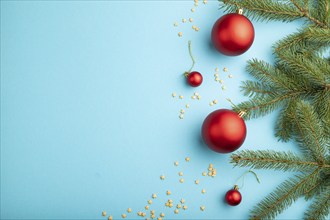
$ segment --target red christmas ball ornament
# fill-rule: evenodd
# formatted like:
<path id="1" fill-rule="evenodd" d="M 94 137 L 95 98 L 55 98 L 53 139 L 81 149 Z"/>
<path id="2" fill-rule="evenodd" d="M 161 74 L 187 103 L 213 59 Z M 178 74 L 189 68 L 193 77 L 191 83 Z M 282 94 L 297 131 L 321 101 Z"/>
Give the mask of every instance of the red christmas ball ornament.
<path id="1" fill-rule="evenodd" d="M 234 151 L 238 149 L 243 143 L 245 139 L 246 135 L 246 126 L 244 120 L 241 118 L 242 114 L 237 114 L 236 112 L 226 109 L 221 109 L 213 112 L 208 115 L 204 121 L 202 127 L 202 136 L 205 142 L 209 148 L 217 152 L 222 153 L 229 153 Z"/>
<path id="2" fill-rule="evenodd" d="M 240 9 L 238 13 L 231 13 L 223 16 L 217 20 L 213 27 L 211 36 L 213 44 L 217 50 L 223 54 L 230 56 L 235 56 L 240 55 L 247 51 L 251 46 L 254 40 L 254 29 L 253 25 L 249 19 L 242 14 L 242 9 Z"/>
<path id="3" fill-rule="evenodd" d="M 191 86 L 193 87 L 197 87 L 201 85 L 203 81 L 203 76 L 201 75 L 202 74 L 196 71 L 194 71 L 189 73 L 188 73 L 186 77 L 187 79 L 187 83 Z"/>
<path id="4" fill-rule="evenodd" d="M 235 189 L 232 189 L 228 191 L 227 192 L 225 196 L 225 199 L 228 204 L 232 206 L 236 206 L 240 204 L 242 200 L 242 196 L 240 192 L 239 193 L 238 188 L 236 184 L 234 188 Z"/>

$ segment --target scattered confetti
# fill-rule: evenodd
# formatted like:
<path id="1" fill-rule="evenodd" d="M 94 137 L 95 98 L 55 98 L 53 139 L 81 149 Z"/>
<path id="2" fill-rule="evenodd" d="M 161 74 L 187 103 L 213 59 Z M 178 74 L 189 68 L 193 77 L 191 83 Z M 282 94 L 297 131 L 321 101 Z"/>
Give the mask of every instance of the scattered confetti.
<path id="1" fill-rule="evenodd" d="M 179 204 L 177 204 L 176 208 L 179 209 L 181 208 L 181 205 Z"/>
<path id="2" fill-rule="evenodd" d="M 201 206 L 200 209 L 202 211 L 206 210 L 205 209 L 205 206 Z"/>
<path id="3" fill-rule="evenodd" d="M 219 77 L 219 74 L 217 73 L 214 74 L 215 77 Z"/>
<path id="4" fill-rule="evenodd" d="M 226 90 L 226 88 L 223 84 L 222 89 L 222 90 Z"/>
<path id="5" fill-rule="evenodd" d="M 157 198 L 157 196 L 154 192 L 154 194 L 152 194 L 152 198 L 155 199 Z"/>
<path id="6" fill-rule="evenodd" d="M 206 193 L 206 190 L 204 189 L 202 189 L 201 193 L 204 194 Z"/>
<path id="7" fill-rule="evenodd" d="M 223 70 L 224 72 L 228 72 L 228 68 L 225 67 Z"/>
<path id="8" fill-rule="evenodd" d="M 182 99 L 184 98 L 183 95 L 180 95 L 179 98 Z"/>
<path id="9" fill-rule="evenodd" d="M 206 4 L 207 4 L 207 0 L 203 0 L 203 3 Z"/>
<path id="10" fill-rule="evenodd" d="M 179 116 L 180 119 L 183 119 L 184 117 L 183 113 L 182 115 L 181 113 Z"/>
<path id="11" fill-rule="evenodd" d="M 183 33 L 181 32 L 179 32 L 178 35 L 180 37 L 182 37 Z"/>
<path id="12" fill-rule="evenodd" d="M 149 206 L 147 206 L 149 205 L 145 206 L 145 210 L 149 210 Z M 149 204 L 150 204 L 150 203 L 149 202 Z"/>
<path id="13" fill-rule="evenodd" d="M 208 175 L 207 174 L 205 171 L 201 174 L 204 176 Z"/>
<path id="14" fill-rule="evenodd" d="M 148 200 L 148 204 L 152 204 L 152 200 Z"/>
<path id="15" fill-rule="evenodd" d="M 163 176 L 162 174 L 160 177 L 161 180 L 164 180 L 165 178 L 164 174 Z"/>
<path id="16" fill-rule="evenodd" d="M 178 160 L 177 162 L 176 160 L 174 163 L 175 166 L 178 166 L 179 164 Z"/>
<path id="17" fill-rule="evenodd" d="M 165 214 L 164 213 L 160 213 L 160 217 L 165 217 Z"/>
<path id="18" fill-rule="evenodd" d="M 181 109 L 180 112 L 182 114 L 186 113 L 185 112 L 184 109 Z"/>
<path id="19" fill-rule="evenodd" d="M 174 25 L 176 28 L 178 26 L 178 22 L 174 22 L 173 26 Z"/>
<path id="20" fill-rule="evenodd" d="M 219 102 L 217 100 L 213 100 L 213 103 L 216 104 Z"/>
<path id="21" fill-rule="evenodd" d="M 192 95 L 194 96 L 191 96 L 192 99 L 196 99 L 196 96 Z"/>
<path id="22" fill-rule="evenodd" d="M 193 18 L 189 18 L 189 22 L 193 22 Z"/>
<path id="23" fill-rule="evenodd" d="M 193 5 L 197 7 L 198 5 L 198 3 L 196 3 Z"/>
<path id="24" fill-rule="evenodd" d="M 191 106 L 188 104 L 186 104 L 185 107 L 188 108 Z"/>
<path id="25" fill-rule="evenodd" d="M 186 210 L 188 208 L 185 204 L 183 207 L 183 210 Z"/>
<path id="26" fill-rule="evenodd" d="M 187 162 L 191 161 L 190 160 L 190 157 L 186 157 L 185 160 Z"/>
<path id="27" fill-rule="evenodd" d="M 121 218 L 126 218 L 128 216 L 125 214 L 120 215 L 123 217 Z"/>
<path id="28" fill-rule="evenodd" d="M 158 217 L 157 220 L 162 220 L 162 218 L 160 217 Z"/>
<path id="29" fill-rule="evenodd" d="M 219 80 L 220 84 L 223 84 L 224 81 L 223 80 Z"/>
<path id="30" fill-rule="evenodd" d="M 195 180 L 195 184 L 198 185 L 199 184 L 199 180 L 197 180 L 199 179 Z"/>
<path id="31" fill-rule="evenodd" d="M 201 29 L 197 27 L 193 30 L 198 31 Z"/>
<path id="32" fill-rule="evenodd" d="M 191 12 L 195 12 L 195 8 L 193 8 L 192 7 Z"/>
<path id="33" fill-rule="evenodd" d="M 192 25 L 192 29 L 194 29 L 195 31 L 196 27 L 195 25 L 194 25 Z"/>
<path id="34" fill-rule="evenodd" d="M 107 215 L 106 211 L 103 211 L 102 214 L 102 216 L 106 216 Z"/>
<path id="35" fill-rule="evenodd" d="M 197 92 L 194 93 L 195 96 L 199 96 L 199 93 Z"/>
<path id="36" fill-rule="evenodd" d="M 179 176 L 183 176 L 183 172 L 179 172 L 179 174 L 178 172 Z"/>
<path id="37" fill-rule="evenodd" d="M 132 211 L 131 207 L 130 209 L 129 207 L 127 210 L 128 213 L 131 213 Z"/>
<path id="38" fill-rule="evenodd" d="M 171 195 L 171 193 L 168 189 L 168 191 L 166 191 L 166 195 Z"/>
<path id="39" fill-rule="evenodd" d="M 198 94 L 197 99 L 200 100 L 201 98 L 200 94 L 199 96 Z"/>
<path id="40" fill-rule="evenodd" d="M 178 181 L 181 183 L 185 182 L 184 181 L 184 179 L 182 178 Z"/>
<path id="41" fill-rule="evenodd" d="M 173 99 L 175 96 L 176 98 L 176 93 L 174 91 L 172 94 Z"/>
<path id="42" fill-rule="evenodd" d="M 179 212 L 178 208 L 177 210 L 176 208 L 174 211 L 175 214 L 178 214 Z"/>
<path id="43" fill-rule="evenodd" d="M 212 106 L 215 104 L 212 102 L 210 102 L 209 105 Z"/>
<path id="44" fill-rule="evenodd" d="M 185 200 L 183 198 L 179 201 L 183 204 L 185 203 Z"/>
<path id="45" fill-rule="evenodd" d="M 110 216 L 109 215 L 108 220 L 113 220 L 113 218 L 114 217 Z"/>

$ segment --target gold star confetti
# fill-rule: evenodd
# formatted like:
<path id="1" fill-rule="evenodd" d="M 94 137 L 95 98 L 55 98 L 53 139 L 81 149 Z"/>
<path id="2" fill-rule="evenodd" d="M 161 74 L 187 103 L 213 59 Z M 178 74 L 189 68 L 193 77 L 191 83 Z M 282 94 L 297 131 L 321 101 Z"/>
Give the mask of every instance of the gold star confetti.
<path id="1" fill-rule="evenodd" d="M 162 220 L 162 218 L 160 217 L 158 217 L 157 220 Z"/>
<path id="2" fill-rule="evenodd" d="M 207 4 L 207 0 L 203 0 L 203 3 L 206 4 Z"/>
<path id="3" fill-rule="evenodd" d="M 185 200 L 183 198 L 179 201 L 183 204 L 185 203 Z"/>
<path id="4" fill-rule="evenodd" d="M 215 104 L 212 102 L 210 102 L 209 105 L 212 106 Z"/>
<path id="5" fill-rule="evenodd" d="M 145 210 L 149 210 L 149 206 L 147 204 L 145 207 Z"/>
<path id="6" fill-rule="evenodd" d="M 195 12 L 195 8 L 193 8 L 192 7 L 191 12 Z"/>
<path id="7" fill-rule="evenodd" d="M 220 84 L 223 84 L 224 81 L 223 80 L 219 80 Z"/>
<path id="8" fill-rule="evenodd" d="M 171 195 L 171 193 L 168 189 L 168 191 L 166 191 L 166 195 Z"/>
<path id="9" fill-rule="evenodd" d="M 233 78 L 233 76 L 234 75 L 230 74 L 229 73 L 228 78 Z"/>
<path id="10" fill-rule="evenodd" d="M 217 73 L 214 74 L 215 77 L 219 77 L 219 74 Z"/>
<path id="11" fill-rule="evenodd" d="M 217 81 L 221 80 L 217 77 L 213 80 Z"/>
<path id="12" fill-rule="evenodd" d="M 113 220 L 113 218 L 114 217 L 110 216 L 109 215 L 108 220 Z"/>
<path id="13" fill-rule="evenodd" d="M 225 67 L 223 70 L 224 72 L 228 72 L 228 68 Z"/>
<path id="14" fill-rule="evenodd" d="M 154 219 L 155 217 L 155 215 L 151 215 L 151 218 Z"/>
<path id="15" fill-rule="evenodd" d="M 189 22 L 193 22 L 193 18 L 189 18 Z"/>
<path id="16" fill-rule="evenodd" d="M 201 206 L 200 209 L 202 211 L 206 210 L 205 209 L 205 206 Z"/>
<path id="17" fill-rule="evenodd" d="M 179 172 L 178 174 L 179 176 L 183 176 L 183 172 Z"/>
<path id="18" fill-rule="evenodd" d="M 185 160 L 187 162 L 191 161 L 190 160 L 190 157 L 186 157 Z"/>
<path id="19" fill-rule="evenodd" d="M 127 210 L 128 213 L 131 213 L 132 211 L 131 207 L 130 209 L 129 207 Z"/>
<path id="20" fill-rule="evenodd" d="M 196 27 L 194 30 L 198 32 L 200 29 L 201 28 Z"/>
<path id="21" fill-rule="evenodd" d="M 179 98 L 182 99 L 184 98 L 183 95 L 180 95 Z"/>
<path id="22" fill-rule="evenodd" d="M 184 183 L 184 179 L 182 177 L 179 181 L 180 183 Z"/>
<path id="23" fill-rule="evenodd" d="M 183 23 L 186 23 L 187 20 L 184 18 L 182 20 Z"/>
<path id="24" fill-rule="evenodd" d="M 152 204 L 152 200 L 148 200 L 148 204 Z"/>
<path id="25" fill-rule="evenodd" d="M 180 119 L 184 119 L 184 115 L 182 114 L 180 114 L 179 117 Z"/>
<path id="26" fill-rule="evenodd" d="M 180 112 L 182 114 L 186 113 L 185 112 L 184 109 L 181 109 Z"/>
<path id="27" fill-rule="evenodd" d="M 165 217 L 165 214 L 164 213 L 160 213 L 160 217 Z"/>
<path id="28" fill-rule="evenodd" d="M 179 204 L 177 204 L 176 208 L 179 209 L 181 208 L 181 205 Z"/>
<path id="29" fill-rule="evenodd" d="M 224 86 L 222 86 L 222 90 L 226 90 L 226 87 Z"/>
<path id="30" fill-rule="evenodd" d="M 195 184 L 198 185 L 199 184 L 199 180 L 197 180 L 199 179 L 195 180 Z"/>
<path id="31" fill-rule="evenodd" d="M 176 208 L 174 211 L 175 214 L 178 214 L 179 212 L 178 208 L 177 210 Z"/>
<path id="32" fill-rule="evenodd" d="M 106 216 L 107 215 L 106 211 L 103 211 L 102 214 L 102 216 Z"/>
<path id="33" fill-rule="evenodd" d="M 216 104 L 219 102 L 217 100 L 213 100 L 213 103 Z"/>
<path id="34" fill-rule="evenodd" d="M 180 37 L 182 37 L 183 33 L 181 32 L 179 32 L 178 35 Z"/>
<path id="35" fill-rule="evenodd" d="M 162 174 L 160 177 L 161 180 L 164 180 L 165 178 L 164 174 L 163 176 Z"/>
<path id="36" fill-rule="evenodd" d="M 168 207 L 171 208 L 173 207 L 173 204 L 171 203 L 170 202 Z"/>
<path id="37" fill-rule="evenodd" d="M 196 99 L 196 96 L 192 95 L 194 96 L 191 96 L 192 99 Z"/>
<path id="38" fill-rule="evenodd" d="M 198 0 L 194 0 L 194 3 L 198 3 Z"/>
<path id="39" fill-rule="evenodd" d="M 176 93 L 174 91 L 172 94 L 173 99 L 175 96 L 176 98 Z"/>
<path id="40" fill-rule="evenodd" d="M 188 104 L 186 104 L 185 107 L 188 108 L 191 106 Z"/>
<path id="41" fill-rule="evenodd" d="M 188 208 L 185 204 L 183 207 L 183 210 L 186 210 Z"/>
<path id="42" fill-rule="evenodd" d="M 176 28 L 178 26 L 178 22 L 174 22 L 173 26 L 174 25 Z"/>
<path id="43" fill-rule="evenodd" d="M 208 175 L 207 174 L 205 171 L 201 174 L 204 176 Z"/>
<path id="44" fill-rule="evenodd" d="M 152 194 L 152 198 L 155 199 L 157 198 L 157 196 L 154 192 L 154 194 Z"/>
<path id="45" fill-rule="evenodd" d="M 178 160 L 177 162 L 176 160 L 174 163 L 175 166 L 178 166 L 179 164 Z"/>
<path id="46" fill-rule="evenodd" d="M 155 214 L 155 210 L 151 210 L 150 212 L 151 214 Z"/>
<path id="47" fill-rule="evenodd" d="M 192 25 L 192 29 L 196 30 L 194 29 L 198 28 L 194 25 Z"/>
<path id="48" fill-rule="evenodd" d="M 202 189 L 201 193 L 204 194 L 206 193 L 206 190 L 204 189 Z"/>
<path id="49" fill-rule="evenodd" d="M 126 218 L 127 217 L 126 214 L 122 214 L 122 216 L 121 214 L 122 218 Z"/>
<path id="50" fill-rule="evenodd" d="M 199 96 L 198 94 L 197 99 L 200 100 L 201 98 L 200 94 Z"/>

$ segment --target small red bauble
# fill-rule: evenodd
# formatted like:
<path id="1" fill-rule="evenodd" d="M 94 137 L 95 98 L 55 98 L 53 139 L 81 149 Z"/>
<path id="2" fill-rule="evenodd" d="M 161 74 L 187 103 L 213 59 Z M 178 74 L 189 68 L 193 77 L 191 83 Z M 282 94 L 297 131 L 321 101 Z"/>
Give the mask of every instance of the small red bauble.
<path id="1" fill-rule="evenodd" d="M 218 19 L 214 25 L 212 31 L 212 41 L 216 49 L 220 52 L 226 55 L 231 56 L 235 56 L 240 55 L 247 51 L 251 46 L 254 40 L 254 28 L 250 20 L 246 17 L 240 13 L 231 13 L 226 15 L 225 15 Z"/>
<path id="2" fill-rule="evenodd" d="M 192 71 L 194 72 L 190 72 L 186 77 L 187 77 L 187 82 L 190 86 L 197 87 L 201 85 L 203 81 L 203 76 L 201 75 L 202 74 L 196 71 Z"/>
<path id="3" fill-rule="evenodd" d="M 242 200 L 242 196 L 240 192 L 239 192 L 237 187 L 235 185 L 234 189 L 232 189 L 228 191 L 227 192 L 225 196 L 225 199 L 228 204 L 232 206 L 238 206 L 236 205 L 240 204 L 241 200 Z"/>
<path id="4" fill-rule="evenodd" d="M 234 151 L 238 149 L 243 143 L 245 139 L 246 135 L 246 126 L 244 121 L 236 112 L 226 109 L 221 109 L 213 112 L 208 115 L 204 121 L 202 127 L 202 136 L 205 142 L 209 148 L 217 152 L 222 153 L 229 153 Z"/>

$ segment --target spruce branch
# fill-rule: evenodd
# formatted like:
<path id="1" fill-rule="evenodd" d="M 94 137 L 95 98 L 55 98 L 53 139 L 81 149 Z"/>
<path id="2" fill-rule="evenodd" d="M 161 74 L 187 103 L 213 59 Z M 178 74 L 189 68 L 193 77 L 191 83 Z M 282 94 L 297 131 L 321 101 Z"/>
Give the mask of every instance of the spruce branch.
<path id="1" fill-rule="evenodd" d="M 291 152 L 279 152 L 271 150 L 261 150 L 253 151 L 249 150 L 245 150 L 234 154 L 231 157 L 231 162 L 235 166 L 244 167 L 248 167 L 252 169 L 270 169 L 286 171 L 314 170 L 316 168 L 330 168 L 330 165 L 320 165 L 314 161 L 309 161 L 305 158 L 297 155 Z"/>
<path id="2" fill-rule="evenodd" d="M 329 213 L 330 209 L 330 187 L 329 187 L 325 190 L 322 193 L 316 197 L 314 202 L 313 202 L 305 213 L 305 219 L 310 220 L 318 219 L 319 220 L 325 220 L 327 217 Z"/>
<path id="3" fill-rule="evenodd" d="M 317 168 L 311 173 L 307 175 L 298 175 L 294 178 L 287 180 L 277 187 L 275 191 L 271 193 L 266 197 L 256 206 L 252 209 L 251 214 L 251 219 L 259 220 L 260 219 L 273 219 L 276 215 L 280 213 L 292 204 L 293 202 L 304 194 L 304 188 L 311 185 L 315 184 L 318 180 L 319 176 L 320 168 Z"/>

